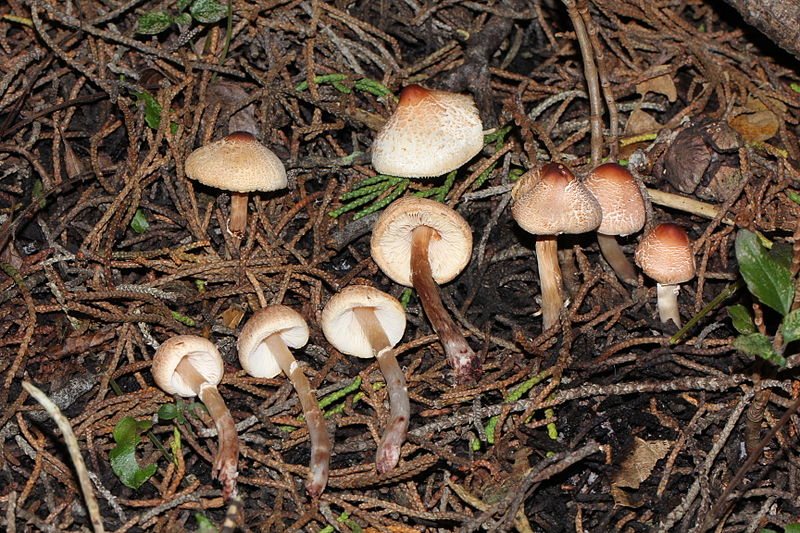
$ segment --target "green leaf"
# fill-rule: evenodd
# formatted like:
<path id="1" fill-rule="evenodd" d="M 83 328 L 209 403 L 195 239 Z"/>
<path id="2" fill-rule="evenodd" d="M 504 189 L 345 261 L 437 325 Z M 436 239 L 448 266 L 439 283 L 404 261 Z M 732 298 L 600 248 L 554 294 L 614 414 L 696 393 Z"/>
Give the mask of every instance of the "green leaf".
<path id="1" fill-rule="evenodd" d="M 182 28 L 187 28 L 191 24 L 192 18 L 189 13 L 182 13 L 176 16 L 175 16 L 173 20 L 175 24 Z"/>
<path id="2" fill-rule="evenodd" d="M 173 429 L 173 440 L 170 446 L 174 460 L 175 465 L 178 466 L 178 459 L 181 455 L 181 434 L 179 429 L 174 426 Z"/>
<path id="3" fill-rule="evenodd" d="M 744 353 L 749 355 L 758 356 L 777 365 L 782 367 L 786 366 L 786 359 L 775 351 L 769 338 L 759 333 L 744 335 L 737 337 L 734 341 L 733 346 Z"/>
<path id="4" fill-rule="evenodd" d="M 146 232 L 150 227 L 146 217 L 141 209 L 137 209 L 131 221 L 130 225 L 134 232 L 141 234 Z"/>
<path id="5" fill-rule="evenodd" d="M 742 228 L 737 234 L 735 246 L 736 256 L 740 270 L 750 292 L 763 303 L 785 316 L 789 312 L 794 294 L 794 290 L 791 273 L 780 261 L 768 254 L 766 249 L 761 244 L 756 234 Z"/>
<path id="6" fill-rule="evenodd" d="M 191 16 L 197 21 L 201 23 L 215 23 L 227 16 L 227 6 L 224 4 L 216 0 L 195 0 L 192 4 L 190 10 Z"/>
<path id="7" fill-rule="evenodd" d="M 157 130 L 160 125 L 160 118 L 162 109 L 161 105 L 152 95 L 145 91 L 135 92 L 133 94 L 139 102 L 144 104 L 145 110 L 145 123 L 152 129 Z"/>
<path id="8" fill-rule="evenodd" d="M 730 317 L 731 317 L 734 328 L 741 334 L 748 334 L 755 333 L 756 331 L 755 325 L 751 316 L 748 310 L 745 306 L 737 304 L 728 307 L 727 310 Z"/>
<path id="9" fill-rule="evenodd" d="M 789 198 L 794 202 L 798 204 L 800 204 L 800 194 L 794 191 L 790 190 L 786 190 L 786 193 Z"/>
<path id="10" fill-rule="evenodd" d="M 176 6 L 179 11 L 185 10 L 187 6 L 188 7 L 192 0 L 178 0 Z"/>
<path id="11" fill-rule="evenodd" d="M 155 463 L 149 465 L 143 468 L 139 466 L 135 456 L 135 449 L 141 438 L 141 433 L 147 431 L 153 424 L 149 421 L 138 421 L 131 417 L 125 417 L 118 422 L 113 431 L 113 437 L 117 445 L 109 453 L 112 470 L 123 483 L 130 488 L 137 489 L 155 473 L 157 467 Z"/>
<path id="12" fill-rule="evenodd" d="M 168 421 L 174 419 L 178 416 L 179 412 L 177 408 L 174 404 L 163 404 L 159 409 L 157 414 L 160 420 Z"/>
<path id="13" fill-rule="evenodd" d="M 800 93 L 800 84 L 796 83 L 791 83 L 790 86 L 790 88 L 794 91 L 798 93 Z"/>
<path id="14" fill-rule="evenodd" d="M 793 524 L 788 524 L 784 526 L 784 533 L 800 533 L 800 523 L 791 523 Z"/>
<path id="15" fill-rule="evenodd" d="M 217 533 L 217 529 L 209 519 L 199 513 L 195 513 L 194 517 L 197 522 L 198 526 L 197 533 Z"/>
<path id="16" fill-rule="evenodd" d="M 173 21 L 173 19 L 167 12 L 161 12 L 155 11 L 153 12 L 146 13 L 139 17 L 138 26 L 136 32 L 140 34 L 151 35 L 157 34 L 169 28 Z"/>
<path id="17" fill-rule="evenodd" d="M 787 343 L 800 339 L 800 309 L 793 310 L 784 319 L 781 326 L 782 335 L 785 343 Z"/>

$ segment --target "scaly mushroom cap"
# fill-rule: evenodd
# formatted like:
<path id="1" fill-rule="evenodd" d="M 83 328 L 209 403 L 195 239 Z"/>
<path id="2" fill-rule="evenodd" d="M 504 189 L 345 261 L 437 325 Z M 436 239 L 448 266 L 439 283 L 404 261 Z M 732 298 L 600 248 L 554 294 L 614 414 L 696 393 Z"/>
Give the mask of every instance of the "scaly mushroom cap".
<path id="1" fill-rule="evenodd" d="M 345 288 L 331 298 L 321 313 L 321 327 L 326 338 L 340 352 L 362 358 L 370 358 L 376 356 L 353 311 L 355 308 L 371 308 L 385 332 L 388 339 L 392 346 L 396 345 L 404 334 L 406 322 L 405 312 L 399 301 L 390 295 L 370 286 L 352 285 Z"/>
<path id="2" fill-rule="evenodd" d="M 178 365 L 184 357 L 188 358 L 193 367 L 212 385 L 216 385 L 221 381 L 224 371 L 222 358 L 216 346 L 209 340 L 205 338 L 191 335 L 182 335 L 170 338 L 159 346 L 153 358 L 151 371 L 158 386 L 169 394 L 175 394 L 186 397 L 195 396 L 195 392 L 191 388 L 175 370 Z"/>
<path id="3" fill-rule="evenodd" d="M 281 374 L 281 369 L 270 349 L 264 341 L 272 334 L 278 334 L 283 342 L 290 348 L 300 348 L 308 342 L 309 334 L 309 328 L 304 318 L 291 308 L 281 305 L 271 305 L 256 311 L 243 327 L 241 331 L 237 342 L 240 364 L 250 376 L 264 378 L 271 378 Z"/>
<path id="4" fill-rule="evenodd" d="M 402 90 L 397 108 L 379 132 L 372 146 L 372 160 L 375 170 L 384 174 L 405 177 L 429 177 L 438 176 L 458 168 L 480 152 L 483 146 L 482 123 L 472 97 L 450 92 L 426 89 L 418 85 L 411 85 Z"/>
<path id="5" fill-rule="evenodd" d="M 643 227 L 645 220 L 645 205 L 639 188 L 630 172 L 626 168 L 614 163 L 605 163 L 593 169 L 589 174 L 584 183 L 600 204 L 602 212 L 602 221 L 597 230 L 599 234 L 624 236 L 638 232 Z"/>
<path id="6" fill-rule="evenodd" d="M 429 244 L 429 259 L 434 280 L 439 284 L 447 283 L 460 273 L 470 260 L 472 248 L 472 234 L 468 223 L 453 209 L 441 203 L 428 199 L 408 196 L 394 202 L 381 214 L 374 227 L 371 242 L 371 254 L 376 263 L 387 276 L 401 285 L 412 286 L 411 275 L 411 263 L 412 231 L 422 225 L 432 228 L 435 233 Z"/>
<path id="7" fill-rule="evenodd" d="M 558 163 L 551 163 L 540 168 L 538 181 L 534 181 L 536 173 L 530 173 L 512 193 L 515 200 L 512 206 L 512 215 L 523 230 L 536 235 L 556 235 L 564 233 L 576 234 L 596 230 L 601 223 L 602 215 L 601 207 L 590 191 L 578 180 L 566 166 Z"/>
<path id="8" fill-rule="evenodd" d="M 635 261 L 642 269 L 644 273 L 659 283 L 664 284 L 678 284 L 691 280 L 695 275 L 695 262 L 690 240 L 684 229 L 675 224 L 667 223 L 657 226 L 644 236 L 635 251 Z"/>
<path id="9" fill-rule="evenodd" d="M 235 132 L 222 139 L 197 149 L 190 154 L 185 163 L 185 172 L 188 177 L 209 186 L 235 192 L 270 191 L 288 187 L 285 166 L 274 153 L 255 139 L 249 132 Z"/>

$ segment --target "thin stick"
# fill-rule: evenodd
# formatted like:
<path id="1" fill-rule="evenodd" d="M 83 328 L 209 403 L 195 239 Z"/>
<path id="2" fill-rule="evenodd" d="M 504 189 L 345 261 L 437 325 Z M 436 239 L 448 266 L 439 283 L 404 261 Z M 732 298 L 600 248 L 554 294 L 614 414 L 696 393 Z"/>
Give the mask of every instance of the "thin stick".
<path id="1" fill-rule="evenodd" d="M 22 387 L 44 407 L 48 414 L 56 423 L 61 431 L 77 474 L 91 522 L 95 533 L 104 533 L 104 529 L 99 508 L 87 470 L 79 448 L 77 439 L 68 420 L 63 415 L 57 405 L 50 400 L 40 389 L 28 382 L 23 382 Z"/>
<path id="2" fill-rule="evenodd" d="M 719 213 L 719 208 L 715 205 L 700 201 L 690 198 L 658 190 L 647 188 L 646 191 L 651 201 L 656 204 L 662 206 L 676 209 L 710 219 L 714 219 Z M 721 221 L 728 225 L 735 225 L 734 221 L 724 217 Z"/>

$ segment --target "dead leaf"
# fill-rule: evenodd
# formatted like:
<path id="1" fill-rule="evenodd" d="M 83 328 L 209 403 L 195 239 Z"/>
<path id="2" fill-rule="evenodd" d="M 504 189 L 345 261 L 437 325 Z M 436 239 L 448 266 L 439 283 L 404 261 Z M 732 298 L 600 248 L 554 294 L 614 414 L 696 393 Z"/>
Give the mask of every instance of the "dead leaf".
<path id="1" fill-rule="evenodd" d="M 624 134 L 627 136 L 633 136 L 650 132 L 658 131 L 662 126 L 655 118 L 637 107 L 637 108 L 632 111 L 626 123 Z"/>
<path id="2" fill-rule="evenodd" d="M 623 463 L 620 472 L 613 478 L 611 489 L 612 495 L 617 505 L 631 507 L 637 507 L 642 504 L 635 499 L 634 495 L 624 489 L 638 489 L 641 483 L 649 477 L 657 462 L 665 456 L 671 446 L 671 441 L 646 441 L 636 436 L 633 449 Z"/>
<path id="3" fill-rule="evenodd" d="M 636 84 L 636 91 L 644 97 L 649 92 L 665 95 L 669 102 L 675 102 L 677 98 L 677 93 L 676 88 L 672 79 L 669 75 L 665 74 L 647 80 L 643 82 Z"/>
<path id="4" fill-rule="evenodd" d="M 235 306 L 231 306 L 221 313 L 220 317 L 222 320 L 224 326 L 232 329 L 236 329 L 241 321 L 244 315 L 245 314 L 243 310 Z"/>
<path id="5" fill-rule="evenodd" d="M 761 142 L 768 140 L 776 134 L 779 128 L 779 121 L 777 116 L 772 111 L 766 110 L 739 115 L 729 120 L 730 126 L 742 135 L 745 140 L 750 143 Z"/>

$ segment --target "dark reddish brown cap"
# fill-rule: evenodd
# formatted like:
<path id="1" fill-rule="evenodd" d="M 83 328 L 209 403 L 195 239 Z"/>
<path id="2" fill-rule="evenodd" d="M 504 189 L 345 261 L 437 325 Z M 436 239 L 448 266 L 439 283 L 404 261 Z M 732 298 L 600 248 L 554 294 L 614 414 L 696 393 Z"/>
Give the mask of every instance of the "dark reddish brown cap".
<path id="1" fill-rule="evenodd" d="M 635 251 L 635 261 L 642 269 L 644 273 L 659 283 L 664 284 L 677 284 L 685 282 L 695 277 L 695 264 L 691 241 L 683 228 L 675 224 L 665 223 L 657 226 L 644 236 Z"/>
<path id="2" fill-rule="evenodd" d="M 584 182 L 585 186 L 590 190 L 600 204 L 602 212 L 602 221 L 596 232 L 608 235 L 617 235 L 624 236 L 640 231 L 645 221 L 645 204 L 636 181 L 627 169 L 616 163 L 606 163 L 598 166 L 591 171 Z"/>

